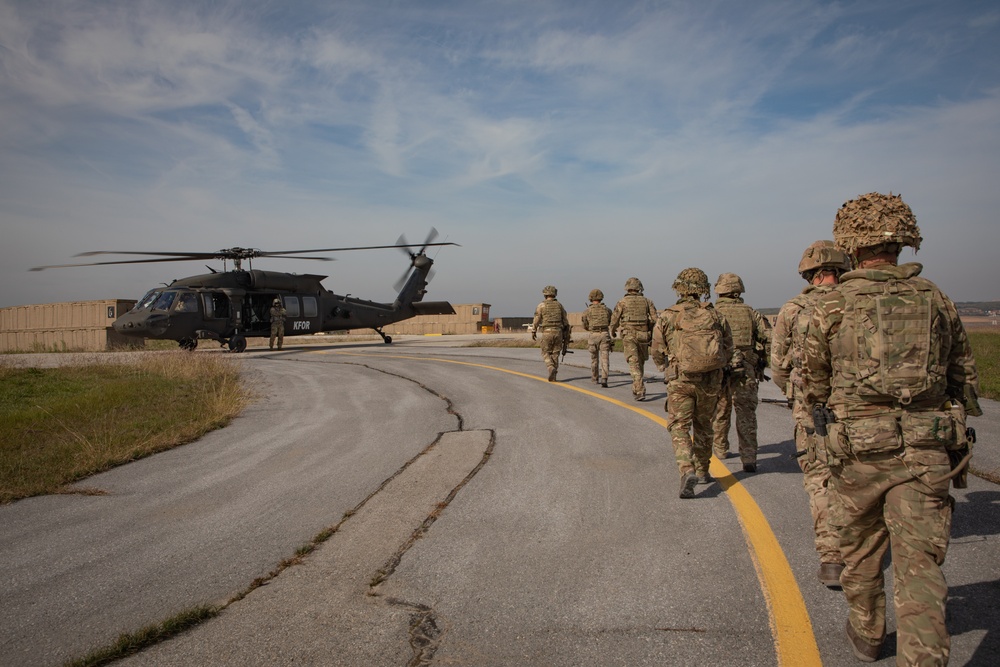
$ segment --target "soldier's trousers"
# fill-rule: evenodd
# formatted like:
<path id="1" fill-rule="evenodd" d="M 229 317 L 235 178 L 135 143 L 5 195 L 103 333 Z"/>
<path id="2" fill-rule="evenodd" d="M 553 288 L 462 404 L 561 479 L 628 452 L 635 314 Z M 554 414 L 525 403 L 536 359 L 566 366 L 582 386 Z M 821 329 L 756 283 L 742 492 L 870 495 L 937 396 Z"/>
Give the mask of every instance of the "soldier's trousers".
<path id="1" fill-rule="evenodd" d="M 672 443 L 680 477 L 692 471 L 699 476 L 707 474 L 712 452 L 713 431 L 712 424 L 721 390 L 722 370 L 705 373 L 681 376 L 670 381 L 667 386 L 667 425 L 671 435 Z"/>
<path id="2" fill-rule="evenodd" d="M 859 635 L 875 644 L 885 636 L 885 598 L 882 565 L 887 549 L 891 546 L 897 626 L 897 665 L 946 665 L 950 649 L 950 639 L 945 624 L 946 582 L 941 570 L 949 542 L 953 500 L 948 496 L 949 480 L 939 481 L 950 469 L 948 457 L 943 447 L 905 447 L 892 452 L 857 456 L 832 469 L 832 485 L 838 500 L 831 509 L 830 522 L 841 536 L 840 547 L 846 565 L 841 580 L 849 606 L 849 621 Z"/>
<path id="3" fill-rule="evenodd" d="M 797 452 L 802 453 L 797 459 L 803 474 L 803 486 L 808 496 L 811 514 L 814 522 L 815 546 L 821 563 L 843 563 L 839 545 L 839 535 L 829 526 L 829 509 L 832 503 L 836 502 L 836 497 L 830 487 L 831 471 L 825 460 L 825 455 L 818 456 L 814 435 L 809 435 L 802 423 L 796 422 L 794 434 Z"/>
<path id="4" fill-rule="evenodd" d="M 756 464 L 758 447 L 756 410 L 759 402 L 758 396 L 759 384 L 756 378 L 748 377 L 741 381 L 732 381 L 724 386 L 719 398 L 713 426 L 714 435 L 713 450 L 718 458 L 723 459 L 730 448 L 729 435 L 733 410 L 735 406 L 736 418 L 736 426 L 741 462 L 745 464 Z"/>
<path id="5" fill-rule="evenodd" d="M 547 331 L 542 333 L 540 344 L 541 355 L 546 366 L 549 371 L 557 371 L 559 364 L 559 358 L 562 348 L 563 337 L 561 331 Z"/>
<path id="6" fill-rule="evenodd" d="M 595 331 L 589 333 L 588 340 L 588 349 L 591 355 L 591 365 L 592 379 L 605 381 L 609 374 L 609 361 L 612 344 L 612 340 L 608 331 Z"/>
<path id="7" fill-rule="evenodd" d="M 644 373 L 644 364 L 648 357 L 648 351 L 650 336 L 648 332 L 642 331 L 636 331 L 625 329 L 622 334 L 623 344 L 623 350 L 632 380 L 632 392 L 634 396 L 645 397 Z"/>
<path id="8" fill-rule="evenodd" d="M 273 349 L 276 339 L 279 350 L 282 347 L 284 334 L 284 323 L 275 323 L 271 325 L 271 330 L 269 343 L 269 347 Z"/>

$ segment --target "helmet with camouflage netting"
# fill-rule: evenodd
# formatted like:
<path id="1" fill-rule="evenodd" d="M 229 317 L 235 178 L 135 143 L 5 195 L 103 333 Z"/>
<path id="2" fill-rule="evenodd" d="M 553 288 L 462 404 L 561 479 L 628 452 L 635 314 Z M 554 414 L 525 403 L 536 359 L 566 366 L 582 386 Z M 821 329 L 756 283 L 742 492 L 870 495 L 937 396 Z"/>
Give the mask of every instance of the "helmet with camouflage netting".
<path id="1" fill-rule="evenodd" d="M 692 267 L 683 270 L 679 273 L 672 286 L 675 291 L 682 295 L 693 295 L 698 296 L 711 294 L 707 275 L 700 269 Z"/>
<path id="2" fill-rule="evenodd" d="M 722 273 L 719 277 L 715 285 L 715 290 L 717 294 L 741 294 L 746 291 L 743 283 L 741 279 L 737 274 L 731 273 Z"/>
<path id="3" fill-rule="evenodd" d="M 916 219 L 910 207 L 903 202 L 900 195 L 884 195 L 875 191 L 846 202 L 841 206 L 836 215 L 833 230 L 834 240 L 838 248 L 849 254 L 855 253 L 859 248 L 869 248 L 889 244 L 908 245 L 918 250 L 922 239 Z"/>
<path id="4" fill-rule="evenodd" d="M 555 297 L 557 294 L 557 287 L 550 285 L 548 285 L 543 288 L 542 292 L 543 296 L 550 296 Z"/>
<path id="5" fill-rule="evenodd" d="M 592 289 L 589 294 L 588 297 L 590 301 L 601 301 L 604 297 L 604 293 L 599 289 Z"/>
<path id="6" fill-rule="evenodd" d="M 642 294 L 644 288 L 641 282 L 638 278 L 634 277 L 630 277 L 625 283 L 625 287 L 626 291 L 634 291 Z"/>
<path id="7" fill-rule="evenodd" d="M 851 270 L 850 259 L 845 252 L 839 249 L 833 241 L 827 240 L 819 240 L 810 245 L 804 252 L 798 267 L 798 271 L 803 278 L 810 281 L 812 273 L 819 269 L 830 269 L 841 273 Z"/>

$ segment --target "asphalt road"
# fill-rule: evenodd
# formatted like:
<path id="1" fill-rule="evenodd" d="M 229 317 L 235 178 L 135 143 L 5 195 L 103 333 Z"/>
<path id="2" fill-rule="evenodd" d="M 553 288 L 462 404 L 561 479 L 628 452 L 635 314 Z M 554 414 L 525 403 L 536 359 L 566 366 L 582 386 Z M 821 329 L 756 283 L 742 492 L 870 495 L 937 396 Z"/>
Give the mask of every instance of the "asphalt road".
<path id="1" fill-rule="evenodd" d="M 590 384 L 587 352 L 576 351 L 554 385 L 546 382 L 537 350 L 457 347 L 457 338 L 401 337 L 391 346 L 371 342 L 246 353 L 245 368 L 262 397 L 229 427 L 185 446 L 85 480 L 79 486 L 106 490 L 105 496 L 62 495 L 30 499 L 0 508 L 0 665 L 54 665 L 109 644 L 117 637 L 199 604 L 224 602 L 269 573 L 325 528 L 337 529 L 319 548 L 201 626 L 126 660 L 122 664 L 509 665 L 857 665 L 842 636 L 846 607 L 842 596 L 819 585 L 806 498 L 792 453 L 790 411 L 768 402 L 759 407 L 760 472 L 746 476 L 735 458 L 712 462 L 719 483 L 699 486 L 695 500 L 678 500 L 678 478 L 663 420 L 663 387 L 651 371 L 647 402 L 634 403 L 621 353 L 614 354 L 611 388 Z M 972 476 L 968 489 L 955 491 L 957 506 L 947 566 L 953 666 L 1000 664 L 1000 517 L 997 485 Z M 995 446 L 1000 408 L 987 401 L 987 416 L 971 421 L 981 435 L 975 463 L 982 469 L 999 470 Z M 893 663 L 893 634 L 881 663 Z M 765 383 L 761 396 L 777 399 L 777 389 Z"/>

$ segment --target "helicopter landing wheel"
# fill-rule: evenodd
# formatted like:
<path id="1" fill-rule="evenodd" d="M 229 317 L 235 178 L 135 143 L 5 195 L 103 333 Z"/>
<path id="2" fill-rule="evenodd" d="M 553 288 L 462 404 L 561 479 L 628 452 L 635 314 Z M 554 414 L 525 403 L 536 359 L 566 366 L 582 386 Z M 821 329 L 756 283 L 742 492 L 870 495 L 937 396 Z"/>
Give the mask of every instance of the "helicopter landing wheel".
<path id="1" fill-rule="evenodd" d="M 244 352 L 247 346 L 247 341 L 245 337 L 241 335 L 231 337 L 228 344 L 230 352 L 239 353 Z"/>
<path id="2" fill-rule="evenodd" d="M 186 351 L 194 351 L 197 346 L 197 340 L 192 338 L 183 338 L 178 341 L 180 348 Z"/>
<path id="3" fill-rule="evenodd" d="M 385 344 L 390 344 L 392 343 L 392 339 L 390 335 L 389 337 L 388 335 L 384 337 L 384 340 Z"/>

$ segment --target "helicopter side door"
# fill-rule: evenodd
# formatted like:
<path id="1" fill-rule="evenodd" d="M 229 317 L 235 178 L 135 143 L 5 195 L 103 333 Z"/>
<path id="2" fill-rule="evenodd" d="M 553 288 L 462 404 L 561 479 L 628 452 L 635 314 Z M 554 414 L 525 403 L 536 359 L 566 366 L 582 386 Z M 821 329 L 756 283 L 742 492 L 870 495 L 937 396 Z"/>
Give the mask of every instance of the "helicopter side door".
<path id="1" fill-rule="evenodd" d="M 285 335 L 306 335 L 315 333 L 321 330 L 319 314 L 319 301 L 316 295 L 308 294 L 304 295 L 286 295 L 281 298 L 286 310 Z"/>

